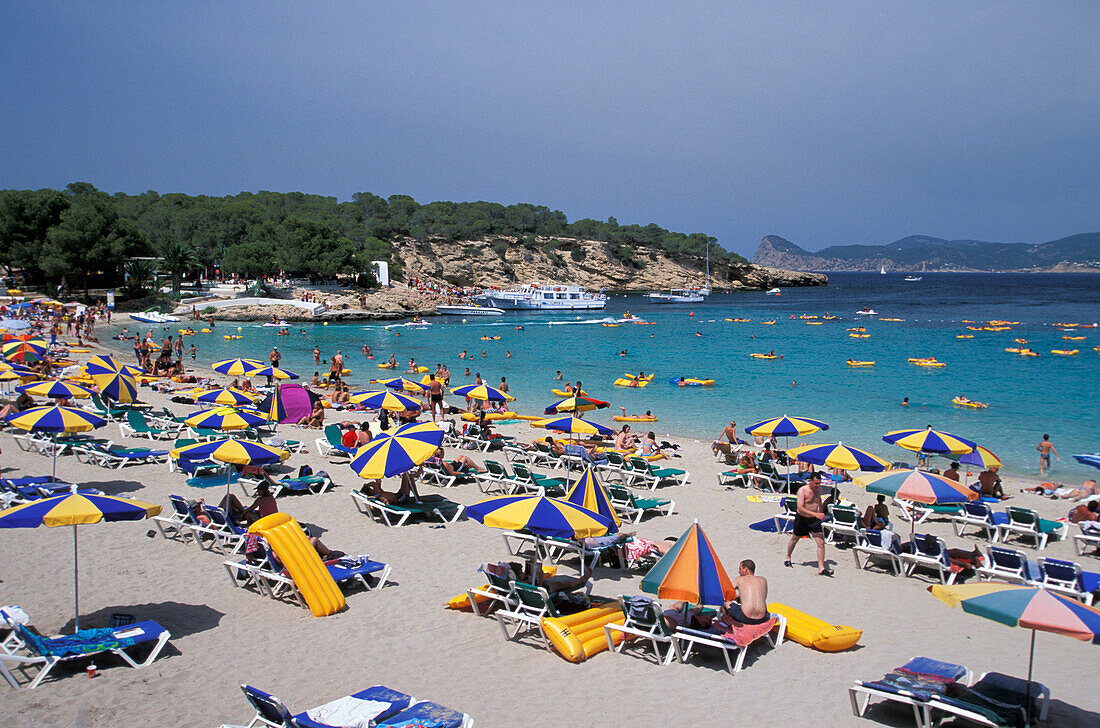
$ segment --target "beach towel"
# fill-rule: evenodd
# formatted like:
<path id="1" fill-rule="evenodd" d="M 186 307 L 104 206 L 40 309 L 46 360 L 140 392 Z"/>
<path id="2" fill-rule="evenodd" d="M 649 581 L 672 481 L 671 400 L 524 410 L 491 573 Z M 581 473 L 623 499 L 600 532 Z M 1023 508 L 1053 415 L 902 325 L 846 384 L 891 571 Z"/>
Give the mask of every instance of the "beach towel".
<path id="1" fill-rule="evenodd" d="M 375 718 L 392 708 L 390 703 L 368 700 L 364 700 L 350 696 L 346 696 L 320 706 L 307 710 L 307 716 L 315 722 L 333 726 L 340 726 L 346 728 L 371 728 Z"/>
<path id="2" fill-rule="evenodd" d="M 16 629 L 19 636 L 38 654 L 61 657 L 94 653 L 137 644 L 133 638 L 119 638 L 112 629 L 107 628 L 79 630 L 76 634 L 51 638 L 44 638 L 19 625 Z"/>
<path id="3" fill-rule="evenodd" d="M 715 626 L 715 632 L 721 637 L 736 644 L 741 647 L 746 647 L 756 640 L 770 632 L 778 620 L 774 617 L 761 624 L 744 624 L 734 621 L 727 623 L 722 621 Z"/>
<path id="4" fill-rule="evenodd" d="M 778 494 L 755 494 L 745 496 L 749 502 L 756 503 L 776 503 L 781 501 L 783 497 L 790 497 Z"/>

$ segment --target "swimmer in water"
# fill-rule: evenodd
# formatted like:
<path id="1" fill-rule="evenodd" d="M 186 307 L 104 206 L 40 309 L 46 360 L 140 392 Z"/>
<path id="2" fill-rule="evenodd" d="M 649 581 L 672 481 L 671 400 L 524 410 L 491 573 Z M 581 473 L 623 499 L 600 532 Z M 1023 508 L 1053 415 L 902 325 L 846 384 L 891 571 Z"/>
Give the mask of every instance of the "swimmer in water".
<path id="1" fill-rule="evenodd" d="M 908 397 L 904 397 L 901 403 L 900 402 L 900 406 L 909 406 L 910 402 Z"/>

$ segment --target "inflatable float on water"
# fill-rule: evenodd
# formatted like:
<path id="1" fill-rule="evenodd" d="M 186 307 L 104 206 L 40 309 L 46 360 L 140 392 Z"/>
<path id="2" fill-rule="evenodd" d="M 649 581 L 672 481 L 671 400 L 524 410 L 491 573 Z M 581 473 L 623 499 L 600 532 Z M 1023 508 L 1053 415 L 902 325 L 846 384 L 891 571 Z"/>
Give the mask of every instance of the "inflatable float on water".
<path id="1" fill-rule="evenodd" d="M 955 397 L 952 401 L 955 406 L 978 409 L 987 409 L 989 404 L 960 398 L 961 397 Z"/>
<path id="2" fill-rule="evenodd" d="M 1017 354 L 1023 356 L 1038 357 L 1039 353 L 1029 348 L 1011 347 L 1005 348 L 1005 352 Z"/>
<path id="3" fill-rule="evenodd" d="M 1051 354 L 1062 356 L 1074 356 L 1080 353 L 1078 349 L 1067 350 L 1063 349 L 1057 349 L 1055 350 L 1051 350 Z"/>
<path id="4" fill-rule="evenodd" d="M 782 358 L 782 355 L 776 355 L 771 353 L 767 354 L 757 353 L 751 353 L 750 356 L 751 358 L 760 359 L 773 360 Z"/>
<path id="5" fill-rule="evenodd" d="M 960 334 L 955 336 L 956 339 L 972 339 L 975 337 L 971 334 Z"/>
<path id="6" fill-rule="evenodd" d="M 632 387 L 639 388 L 644 387 L 654 379 L 653 373 L 642 378 L 626 372 L 621 378 L 614 380 L 613 385 L 618 386 Z"/>
<path id="7" fill-rule="evenodd" d="M 658 417 L 651 415 L 647 416 L 643 415 L 616 415 L 612 417 L 612 421 L 627 422 L 654 422 L 658 421 Z"/>
<path id="8" fill-rule="evenodd" d="M 850 359 L 845 363 L 850 367 L 871 367 L 875 365 L 875 361 L 862 361 Z"/>
<path id="9" fill-rule="evenodd" d="M 691 386 L 695 387 L 700 386 L 712 386 L 716 381 L 712 379 L 694 378 L 687 377 L 681 378 L 677 377 L 669 378 L 669 383 L 675 385 Z"/>
<path id="10" fill-rule="evenodd" d="M 849 336 L 851 338 L 857 338 L 861 339 L 868 338 L 871 336 L 869 334 L 861 333 L 850 333 Z"/>
<path id="11" fill-rule="evenodd" d="M 946 364 L 938 361 L 935 357 L 928 357 L 924 358 L 908 358 L 908 362 L 918 366 L 937 368 L 941 368 L 946 366 Z"/>
<path id="12" fill-rule="evenodd" d="M 563 390 L 557 389 L 551 389 L 551 391 L 554 395 L 565 398 L 576 396 L 588 397 L 588 393 L 582 389 L 579 393 L 575 392 L 567 392 Z"/>

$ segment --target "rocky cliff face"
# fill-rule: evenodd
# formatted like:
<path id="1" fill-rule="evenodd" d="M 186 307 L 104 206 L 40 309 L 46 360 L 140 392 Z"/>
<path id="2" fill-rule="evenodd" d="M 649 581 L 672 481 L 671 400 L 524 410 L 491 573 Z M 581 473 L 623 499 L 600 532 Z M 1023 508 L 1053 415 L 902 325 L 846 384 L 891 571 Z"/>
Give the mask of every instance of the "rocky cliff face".
<path id="1" fill-rule="evenodd" d="M 539 238 L 533 244 L 512 238 L 496 238 L 488 241 L 405 241 L 397 244 L 397 252 L 403 262 L 406 279 L 417 277 L 450 286 L 505 286 L 535 281 L 575 284 L 590 290 L 606 289 L 628 291 L 656 290 L 661 288 L 709 285 L 714 290 L 742 290 L 765 289 L 777 286 L 805 286 L 826 285 L 827 279 L 823 274 L 799 273 L 748 264 L 738 265 L 712 264 L 710 281 L 706 282 L 704 261 L 681 262 L 672 260 L 657 248 L 635 245 L 633 257 L 623 260 L 615 257 L 609 244 L 597 241 Z"/>
<path id="2" fill-rule="evenodd" d="M 877 270 L 879 264 L 866 261 L 844 261 L 838 258 L 817 256 L 778 236 L 770 235 L 764 237 L 752 259 L 753 264 L 792 270 Z"/>

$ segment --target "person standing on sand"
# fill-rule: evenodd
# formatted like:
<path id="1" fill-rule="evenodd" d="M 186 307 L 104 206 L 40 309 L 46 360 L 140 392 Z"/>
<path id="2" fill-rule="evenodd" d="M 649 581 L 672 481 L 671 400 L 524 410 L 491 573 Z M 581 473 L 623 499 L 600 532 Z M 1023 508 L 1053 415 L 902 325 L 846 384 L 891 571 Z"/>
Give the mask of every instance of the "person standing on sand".
<path id="1" fill-rule="evenodd" d="M 802 537 L 809 536 L 816 542 L 819 568 L 819 575 L 833 577 L 833 572 L 825 566 L 825 550 L 822 523 L 826 517 L 821 499 L 821 473 L 812 473 L 805 484 L 797 491 L 797 512 L 794 519 L 793 532 L 787 548 L 784 566 L 794 568 L 791 559 L 794 548 Z"/>
<path id="2" fill-rule="evenodd" d="M 430 407 L 433 422 L 436 422 L 436 411 L 438 407 L 440 417 L 444 416 L 443 407 L 443 387 L 442 383 L 434 374 L 430 374 L 428 386 Z"/>
<path id="3" fill-rule="evenodd" d="M 1050 441 L 1050 434 L 1044 434 L 1043 439 L 1036 448 L 1040 454 L 1040 475 L 1044 475 L 1044 465 L 1048 472 L 1051 468 L 1051 453 L 1060 463 L 1060 458 L 1054 446 Z"/>

